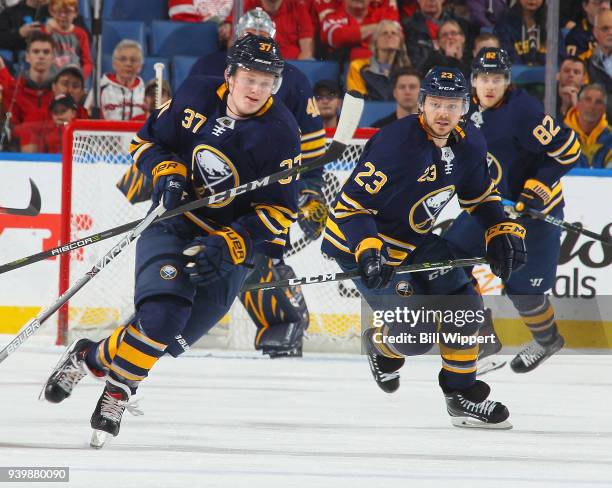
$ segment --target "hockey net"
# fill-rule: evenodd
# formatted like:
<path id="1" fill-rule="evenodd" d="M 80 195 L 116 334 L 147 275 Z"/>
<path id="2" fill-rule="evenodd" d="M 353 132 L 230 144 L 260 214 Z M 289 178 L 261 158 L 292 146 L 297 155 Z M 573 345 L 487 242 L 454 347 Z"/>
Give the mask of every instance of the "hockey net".
<path id="1" fill-rule="evenodd" d="M 128 169 L 131 161 L 128 151 L 130 141 L 141 124 L 132 122 L 76 121 L 67 129 L 64 142 L 62 188 L 62 242 L 74 241 L 143 217 L 149 207 L 148 203 L 131 205 L 115 185 Z M 72 299 L 59 313 L 57 343 L 64 343 L 75 337 L 84 336 L 96 339 L 102 337 L 129 318 L 133 311 L 134 267 L 135 245 L 131 245 Z M 310 323 L 305 341 L 305 351 L 359 351 L 360 305 L 358 294 L 350 282 L 302 286 L 310 314 Z M 230 311 L 202 342 L 203 347 L 252 350 L 255 327 L 238 299 Z M 302 276 L 339 271 L 335 263 L 320 254 L 320 237 L 316 242 L 305 239 L 297 224 L 291 228 L 292 247 L 286 252 L 286 262 L 292 266 L 297 276 Z M 81 248 L 61 256 L 59 288 L 60 294 L 92 267 L 98 259 L 106 253 L 119 238 L 117 237 Z M 326 167 L 324 193 L 329 204 L 357 161 L 365 144 L 374 131 L 367 129 L 358 129 L 352 142 L 340 159 Z"/>

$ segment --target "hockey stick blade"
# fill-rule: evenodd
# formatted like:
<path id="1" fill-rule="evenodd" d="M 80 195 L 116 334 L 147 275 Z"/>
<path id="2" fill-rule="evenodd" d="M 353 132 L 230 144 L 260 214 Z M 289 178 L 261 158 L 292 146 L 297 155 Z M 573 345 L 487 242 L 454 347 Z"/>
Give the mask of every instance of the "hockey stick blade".
<path id="1" fill-rule="evenodd" d="M 350 272 L 328 273 L 310 277 L 294 278 L 266 283 L 256 283 L 247 285 L 242 288 L 242 292 L 280 288 L 312 284 L 324 283 L 342 281 L 350 279 L 359 279 L 360 275 L 358 271 L 352 271 Z M 456 268 L 461 267 L 468 267 L 487 263 L 484 258 L 470 258 L 464 259 L 449 260 L 438 262 L 422 263 L 400 266 L 395 270 L 398 274 Z"/>
<path id="2" fill-rule="evenodd" d="M 24 216 L 31 216 L 33 217 L 39 215 L 41 208 L 41 198 L 40 193 L 36 185 L 31 178 L 29 179 L 31 191 L 31 196 L 30 201 L 27 207 L 23 208 L 16 208 L 0 207 L 0 214 L 6 214 Z"/>
<path id="3" fill-rule="evenodd" d="M 360 120 L 364 105 L 364 99 L 351 93 L 345 95 L 338 125 L 331 144 L 323 155 L 308 163 L 290 168 L 267 176 L 180 206 L 165 214 L 158 220 L 165 220 L 176 216 L 228 198 L 246 193 L 270 185 L 288 177 L 298 175 L 318 168 L 336 160 L 340 157 L 350 142 Z M 0 274 L 29 265 L 42 260 L 60 255 L 101 241 L 124 233 L 137 226 L 140 220 L 136 220 L 74 241 L 63 244 L 51 249 L 15 260 L 0 266 Z"/>
<path id="4" fill-rule="evenodd" d="M 604 236 L 595 232 L 582 228 L 581 224 L 577 225 L 538 211 L 534 209 L 526 208 L 523 212 L 519 212 L 514 209 L 515 203 L 509 200 L 503 199 L 502 204 L 509 215 L 514 214 L 519 216 L 524 214 L 562 228 L 570 232 L 584 235 L 600 242 L 607 246 L 612 246 L 612 237 L 605 238 Z"/>
<path id="5" fill-rule="evenodd" d="M 4 361 L 8 356 L 14 352 L 31 336 L 42 326 L 44 322 L 48 319 L 101 271 L 106 267 L 150 225 L 166 210 L 161 204 L 155 209 L 132 230 L 115 245 L 101 258 L 95 263 L 93 267 L 82 276 L 69 288 L 49 306 L 41 311 L 37 316 L 22 327 L 14 339 L 0 351 L 0 363 Z"/>
<path id="6" fill-rule="evenodd" d="M 504 360 L 493 360 L 486 358 L 477 362 L 477 369 L 476 376 L 482 376 L 493 371 L 500 369 L 505 366 L 507 362 Z"/>

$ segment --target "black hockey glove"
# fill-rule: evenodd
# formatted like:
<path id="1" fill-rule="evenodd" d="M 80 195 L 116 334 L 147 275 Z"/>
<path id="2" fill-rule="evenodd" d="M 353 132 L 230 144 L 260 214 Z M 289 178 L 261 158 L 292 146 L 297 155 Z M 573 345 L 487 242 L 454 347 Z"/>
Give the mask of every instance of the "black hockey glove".
<path id="1" fill-rule="evenodd" d="M 153 184 L 153 191 L 151 199 L 155 207 L 161 202 L 167 210 L 171 210 L 179 206 L 181 202 L 186 184 L 186 179 L 187 171 L 184 165 L 180 163 L 171 161 L 165 161 L 160 163 L 152 170 Z"/>
<path id="2" fill-rule="evenodd" d="M 323 195 L 317 191 L 308 189 L 304 189 L 300 193 L 298 201 L 299 212 L 298 223 L 301 229 L 307 238 L 311 240 L 317 239 L 321 234 L 326 223 L 328 215 L 328 210 Z"/>
<path id="3" fill-rule="evenodd" d="M 378 289 L 385 288 L 389 283 L 395 272 L 395 267 L 385 264 L 386 260 L 381 253 L 382 243 L 378 238 L 366 238 L 357 247 L 355 255 L 362 281 L 368 289 Z"/>
<path id="4" fill-rule="evenodd" d="M 527 253 L 524 241 L 526 231 L 524 227 L 514 221 L 508 221 L 494 225 L 487 230 L 485 234 L 486 248 L 486 259 L 490 266 L 492 272 L 504 281 L 509 279 L 512 271 L 517 270 L 527 261 Z"/>
<path id="5" fill-rule="evenodd" d="M 552 199 L 552 191 L 546 184 L 534 179 L 530 179 L 525 182 L 524 187 L 515 205 L 514 210 L 520 214 L 524 212 L 528 208 L 540 211 L 550 203 Z M 523 214 L 528 217 L 528 213 Z"/>
<path id="6" fill-rule="evenodd" d="M 195 238 L 183 251 L 184 256 L 193 257 L 194 261 L 187 264 L 184 269 L 193 283 L 200 285 L 212 282 L 228 275 L 234 270 L 235 266 L 249 263 L 252 257 L 252 242 L 248 232 L 239 224 L 235 223 L 230 227 L 226 227 L 221 230 L 209 235 Z"/>

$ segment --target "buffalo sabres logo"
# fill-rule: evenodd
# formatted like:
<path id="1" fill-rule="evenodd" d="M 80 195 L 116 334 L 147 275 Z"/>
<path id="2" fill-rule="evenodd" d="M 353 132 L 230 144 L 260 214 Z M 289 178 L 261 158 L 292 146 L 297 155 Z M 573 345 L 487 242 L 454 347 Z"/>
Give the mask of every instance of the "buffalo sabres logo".
<path id="1" fill-rule="evenodd" d="M 193 150 L 192 161 L 192 168 L 195 181 L 196 190 L 200 199 L 206 194 L 214 194 L 240 185 L 238 174 L 236 168 L 227 156 L 217 149 L 211 146 L 204 144 L 200 144 Z M 212 203 L 208 206 L 216 208 L 226 206 L 232 201 L 234 196 L 216 203 Z"/>
<path id="2" fill-rule="evenodd" d="M 411 296 L 414 294 L 414 290 L 410 282 L 406 281 L 399 281 L 396 285 L 395 289 L 396 293 L 400 296 L 407 297 Z"/>
<path id="3" fill-rule="evenodd" d="M 162 266 L 160 270 L 160 275 L 162 279 L 167 280 L 172 280 L 176 278 L 178 273 L 176 268 L 173 266 L 168 264 L 163 266 Z"/>
<path id="4" fill-rule="evenodd" d="M 475 111 L 470 117 L 470 119 L 478 129 L 479 128 L 484 124 L 482 113 L 479 109 L 479 111 Z"/>
<path id="5" fill-rule="evenodd" d="M 489 173 L 495 184 L 498 185 L 502 177 L 502 169 L 501 164 L 497 158 L 488 152 L 486 156 Z"/>
<path id="6" fill-rule="evenodd" d="M 450 185 L 429 193 L 416 202 L 411 209 L 409 215 L 409 222 L 412 229 L 421 234 L 426 234 L 431 231 L 439 214 L 455 193 L 455 189 L 454 185 Z"/>

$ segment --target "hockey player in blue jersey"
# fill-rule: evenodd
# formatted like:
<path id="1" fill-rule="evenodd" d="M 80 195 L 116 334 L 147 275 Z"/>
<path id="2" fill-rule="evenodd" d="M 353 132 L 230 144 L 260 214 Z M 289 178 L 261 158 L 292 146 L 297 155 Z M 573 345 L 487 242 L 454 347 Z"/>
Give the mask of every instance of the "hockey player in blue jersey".
<path id="1" fill-rule="evenodd" d="M 45 399 L 56 403 L 64 400 L 88 370 L 100 376 L 107 374 L 105 388 L 91 418 L 92 429 L 118 435 L 122 415 L 136 389 L 176 337 L 215 325 L 230 308 L 246 277 L 249 263 L 256 252 L 276 259 L 282 256 L 289 227 L 297 216 L 297 187 L 292 177 L 278 183 L 227 199 L 152 225 L 144 231 L 137 243 L 136 253 L 135 320 L 126 327 L 120 327 L 108 338 L 96 344 L 84 338 L 74 343 L 49 379 L 45 389 Z M 181 203 L 225 190 L 299 164 L 301 160 L 299 134 L 295 119 L 283 104 L 274 103 L 272 95 L 280 85 L 284 63 L 275 42 L 269 38 L 248 35 L 237 42 L 229 52 L 225 81 L 207 77 L 191 77 L 170 100 L 154 111 L 132 142 L 130 152 L 139 169 L 154 180 L 153 205 L 161 201 L 168 210 Z M 197 312 L 198 321 L 189 320 Z"/>
<path id="2" fill-rule="evenodd" d="M 334 258 L 344 271 L 359 271 L 361 278 L 354 283 L 375 311 L 382 296 L 394 305 L 407 303 L 405 296 L 425 297 L 425 305 L 439 307 L 455 317 L 466 311 L 475 317 L 483 315 L 483 303 L 470 276 L 461 268 L 410 275 L 398 275 L 393 272 L 397 265 L 450 259 L 454 257 L 447 243 L 431 232 L 437 216 L 456 193 L 462 206 L 484 226 L 481 234 L 486 241 L 486 257 L 495 273 L 505 280 L 525 261 L 524 228 L 505 216 L 496 187 L 489 175 L 486 162 L 486 144 L 479 130 L 461 120 L 469 108 L 468 84 L 459 70 L 435 67 L 423 79 L 419 102 L 420 114 L 408 116 L 385 127 L 368 141 L 358 164 L 337 196 L 324 232 L 323 252 Z M 434 345 L 427 337 L 414 343 L 399 339 L 414 332 L 434 333 L 438 329 L 449 333 L 440 340 L 442 363 L 439 380 L 453 425 L 461 427 L 510 428 L 508 408 L 488 398 L 490 387 L 475 377 L 478 346 L 472 340 L 478 334 L 479 320 L 468 323 L 444 319 L 444 323 L 420 320 L 416 328 L 404 323 L 393 323 L 367 329 L 363 336 L 372 373 L 377 384 L 387 393 L 399 389 L 399 370 L 404 363 L 404 356 L 423 354 Z"/>
<path id="3" fill-rule="evenodd" d="M 309 316 L 305 300 L 300 288 L 293 288 L 241 293 L 239 298 L 259 331 L 255 336 L 255 348 L 272 357 L 301 356 L 304 329 L 308 328 Z M 322 155 L 325 150 L 325 133 L 310 84 L 305 75 L 292 65 L 285 64 L 282 83 L 274 98 L 284 103 L 297 120 L 301 135 L 302 160 L 306 163 Z M 298 223 L 307 240 L 317 239 L 322 231 L 327 214 L 327 206 L 322 192 L 323 180 L 323 167 L 304 174 L 298 181 L 299 189 L 299 200 Z M 259 7 L 245 13 L 235 26 L 234 42 L 249 33 L 274 38 L 275 26 L 269 15 Z M 251 282 L 272 281 L 295 277 L 293 269 L 280 259 L 273 259 L 257 253 L 254 260 L 254 269 L 246 281 Z M 198 59 L 190 71 L 190 76 L 209 76 L 222 77 L 226 67 L 226 55 L 224 51 L 218 51 Z M 148 187 L 142 183 L 142 176 L 131 169 L 119 184 L 126 195 L 150 197 L 148 193 L 142 194 Z M 178 342 L 168 348 L 173 355 L 182 353 L 182 347 Z M 197 341 L 200 337 L 186 337 L 190 345 Z"/>
<path id="4" fill-rule="evenodd" d="M 582 156 L 578 137 L 573 131 L 559 124 L 552 116 L 545 114 L 539 101 L 522 90 L 510 85 L 511 66 L 507 53 L 500 48 L 483 48 L 473 62 L 472 81 L 474 96 L 469 117 L 483 133 L 488 145 L 488 160 L 491 173 L 503 198 L 516 202 L 515 211 L 520 212 L 528 207 L 562 219 L 564 202 L 561 181 L 561 177 L 575 165 Z M 519 221 L 527 230 L 526 246 L 529 251 L 529 263 L 504 283 L 505 291 L 533 336 L 533 341 L 523 348 L 509 365 L 517 373 L 529 372 L 563 347 L 564 341 L 555 324 L 554 311 L 546 293 L 554 284 L 560 247 L 560 228 L 539 220 L 524 217 Z M 467 212 L 463 212 L 453 223 L 444 236 L 454 247 L 471 256 L 482 253 L 485 241 L 479 236 L 483 226 Z M 494 347 L 481 348 L 481 359 L 498 351 L 502 345 L 497 341 Z M 485 334 L 492 333 L 492 321 L 480 331 Z"/>

